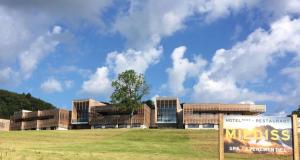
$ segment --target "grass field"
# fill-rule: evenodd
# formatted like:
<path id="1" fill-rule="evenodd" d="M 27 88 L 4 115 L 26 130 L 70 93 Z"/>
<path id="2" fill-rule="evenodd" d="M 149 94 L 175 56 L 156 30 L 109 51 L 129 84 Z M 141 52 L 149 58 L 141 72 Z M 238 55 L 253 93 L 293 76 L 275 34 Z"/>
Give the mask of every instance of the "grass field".
<path id="1" fill-rule="evenodd" d="M 147 129 L 143 130 L 139 129 L 105 129 L 103 130 L 81 130 L 59 131 L 26 131 L 0 132 L 0 159 L 23 160 L 31 160 L 35 159 L 42 160 L 46 159 L 73 160 L 81 159 L 88 160 L 92 159 L 117 160 L 149 159 L 166 160 L 193 160 L 218 159 L 218 131 L 192 130 Z M 225 159 L 250 159 L 254 160 L 259 159 L 267 160 L 286 159 L 291 159 L 291 157 L 281 157 L 257 155 L 233 154 L 225 154 Z"/>

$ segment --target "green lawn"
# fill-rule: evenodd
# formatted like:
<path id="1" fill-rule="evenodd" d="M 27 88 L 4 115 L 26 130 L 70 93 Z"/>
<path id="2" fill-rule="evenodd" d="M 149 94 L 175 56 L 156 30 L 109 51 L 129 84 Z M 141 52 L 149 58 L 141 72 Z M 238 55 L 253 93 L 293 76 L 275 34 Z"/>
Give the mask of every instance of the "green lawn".
<path id="1" fill-rule="evenodd" d="M 122 159 L 126 160 L 139 159 L 175 160 L 181 159 L 188 160 L 193 160 L 218 159 L 218 131 L 193 130 L 165 129 L 130 129 L 105 129 L 103 130 L 81 130 L 59 131 L 26 131 L 0 132 L 0 159 L 23 160 L 42 159 L 68 159 L 72 160 L 77 159 L 85 159 L 83 160 L 98 159 L 117 160 Z M 265 159 L 273 160 L 276 159 L 291 159 L 291 157 L 280 157 L 256 155 L 234 154 L 226 154 L 224 159 Z"/>

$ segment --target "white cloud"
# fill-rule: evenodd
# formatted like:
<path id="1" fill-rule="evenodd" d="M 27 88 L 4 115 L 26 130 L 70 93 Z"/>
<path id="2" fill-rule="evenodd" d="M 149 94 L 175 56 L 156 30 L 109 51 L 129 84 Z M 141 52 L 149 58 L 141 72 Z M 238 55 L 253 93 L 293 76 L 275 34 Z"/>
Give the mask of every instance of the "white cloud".
<path id="1" fill-rule="evenodd" d="M 0 68 L 1 72 L 6 74 L 6 78 L 2 79 L 3 83 L 7 84 L 11 84 L 15 85 L 22 81 L 22 80 L 30 78 L 33 72 L 37 67 L 40 62 L 50 53 L 54 51 L 56 47 L 60 42 L 60 38 L 56 36 L 60 36 L 59 32 L 53 30 L 53 31 L 45 33 L 42 35 L 38 37 L 31 43 L 26 43 L 29 45 L 20 49 L 18 49 L 18 53 L 14 53 L 17 51 L 13 49 L 13 54 L 15 58 L 13 61 L 16 61 L 19 65 L 19 66 L 12 69 L 9 64 L 6 64 L 4 62 L 2 67 L 0 64 Z M 10 54 L 12 52 L 5 52 L 5 50 L 3 50 L 2 56 L 6 56 L 6 54 Z M 1 57 L 4 58 L 0 60 L 6 61 L 10 59 L 8 57 Z M 13 44 L 9 47 L 13 48 L 16 47 L 17 44 Z M 58 27 L 57 25 L 53 28 Z M 17 42 L 11 42 L 14 43 L 19 43 Z M 1 51 L 1 47 L 0 45 L 0 49 Z"/>
<path id="2" fill-rule="evenodd" d="M 172 68 L 168 68 L 167 70 L 168 76 L 168 82 L 167 84 L 168 88 L 173 95 L 182 95 L 186 93 L 186 90 L 184 86 L 184 83 L 188 77 L 195 77 L 200 74 L 207 62 L 200 57 L 194 57 L 194 61 L 190 61 L 186 58 L 183 57 L 186 50 L 186 46 L 180 46 L 182 47 L 175 48 L 173 52 L 171 57 L 172 57 L 173 64 Z"/>
<path id="3" fill-rule="evenodd" d="M 17 57 L 22 48 L 26 46 L 24 42 L 28 42 L 31 38 L 31 34 L 28 28 L 25 24 L 24 20 L 15 13 L 8 10 L 0 6 L 0 21 L 1 25 L 0 30 L 0 42 L 1 40 L 0 47 L 0 67 L 5 64 L 9 64 L 15 61 L 15 57 Z"/>
<path id="4" fill-rule="evenodd" d="M 275 4 L 273 0 L 263 0 L 265 1 L 260 1 L 260 3 L 257 3 L 256 8 L 258 8 L 261 10 L 262 14 L 265 14 L 268 18 L 275 19 L 284 15 L 299 15 L 300 13 L 300 1 L 298 0 L 277 0 Z"/>
<path id="5" fill-rule="evenodd" d="M 151 48 L 144 51 L 140 51 L 132 49 L 129 49 L 125 52 L 114 52 L 108 53 L 106 60 L 107 63 L 110 69 L 114 71 L 117 74 L 129 69 L 132 69 L 139 73 L 144 73 L 149 67 L 149 66 L 158 62 L 161 55 L 163 51 L 162 47 L 157 47 L 159 48 Z"/>
<path id="6" fill-rule="evenodd" d="M 128 9 L 118 15 L 113 25 L 113 29 L 118 32 L 126 38 L 129 47 L 140 50 L 158 45 L 162 38 L 173 35 L 176 32 L 185 28 L 186 24 L 190 17 L 193 20 L 199 21 L 199 23 L 210 23 L 219 19 L 227 17 L 233 14 L 237 14 L 241 11 L 252 12 L 250 11 L 257 12 L 257 8 L 262 15 L 255 20 L 260 20 L 263 14 L 267 15 L 266 17 L 270 19 L 276 19 L 285 15 L 300 15 L 300 2 L 297 0 L 277 0 L 275 4 L 273 0 L 260 1 L 260 0 L 205 0 L 192 0 L 188 1 L 176 0 L 166 0 L 158 2 L 155 0 L 142 1 L 130 0 Z"/>
<path id="7" fill-rule="evenodd" d="M 90 77 L 87 81 L 84 81 L 82 87 L 81 86 L 81 91 L 82 93 L 86 93 L 91 95 L 108 96 L 112 93 L 111 81 L 108 76 L 109 72 L 108 68 L 106 67 L 100 67 L 102 68 L 97 68 L 96 72 L 92 75 Z"/>
<path id="8" fill-rule="evenodd" d="M 62 33 L 62 27 L 60 26 L 56 26 L 58 25 L 54 26 L 52 30 L 52 34 L 58 34 Z"/>
<path id="9" fill-rule="evenodd" d="M 20 67 L 21 72 L 24 76 L 25 79 L 30 78 L 32 73 L 36 68 L 37 66 L 43 58 L 44 58 L 50 53 L 54 51 L 59 42 L 58 40 L 53 39 L 53 34 L 59 34 L 60 32 L 59 30 L 58 32 L 57 26 L 55 26 L 52 32 L 52 33 L 38 37 L 30 46 L 29 49 L 21 53 L 19 57 Z"/>
<path id="10" fill-rule="evenodd" d="M 282 101 L 286 98 L 285 97 L 277 93 L 264 93 L 256 92 L 244 87 L 238 87 L 236 81 L 227 77 L 216 80 L 209 78 L 210 77 L 206 73 L 202 73 L 199 78 L 198 82 L 197 83 L 193 88 L 194 92 L 192 96 L 193 99 L 198 101 L 209 102 L 215 102 L 236 103 L 242 101 L 269 101 L 278 102 Z"/>
<path id="11" fill-rule="evenodd" d="M 130 1 L 130 7 L 127 12 L 125 12 L 118 17 L 114 25 L 114 29 L 123 35 L 127 40 L 128 46 L 139 49 L 144 49 L 150 47 L 156 46 L 160 41 L 162 36 L 166 36 L 170 35 L 175 31 L 183 27 L 182 22 L 189 12 L 187 7 L 180 7 L 185 6 L 180 3 L 173 2 L 169 3 L 171 1 L 161 1 L 158 3 L 155 1 Z M 180 1 L 185 2 L 186 1 Z"/>
<path id="12" fill-rule="evenodd" d="M 200 17 L 199 19 L 199 23 L 202 17 L 207 21 L 213 21 L 219 18 L 227 16 L 233 11 L 237 11 L 248 6 L 251 7 L 257 1 L 246 1 L 240 0 L 236 1 L 226 0 L 213 0 L 209 1 L 197 0 L 188 1 L 176 0 L 167 0 L 158 2 L 154 0 L 144 1 L 136 1 L 132 0 L 129 7 L 128 12 L 125 12 L 118 17 L 117 18 L 114 25 L 114 29 L 118 32 L 122 34 L 128 41 L 128 46 L 139 49 L 143 49 L 157 45 L 163 37 L 170 36 L 177 31 L 185 28 L 185 22 L 187 18 L 196 15 Z"/>
<path id="13" fill-rule="evenodd" d="M 42 83 L 40 87 L 42 90 L 43 91 L 46 93 L 51 93 L 62 92 L 63 90 L 62 86 L 60 82 L 54 78 L 49 78 L 49 79 Z"/>
<path id="14" fill-rule="evenodd" d="M 13 70 L 12 68 L 8 67 L 6 68 L 1 69 L 0 67 L 0 83 L 4 84 L 8 83 L 8 82 L 17 84 L 18 82 L 16 77 L 19 77 L 18 73 Z"/>
<path id="15" fill-rule="evenodd" d="M 74 84 L 74 81 L 70 80 L 65 80 L 64 83 L 65 88 L 68 89 L 72 88 Z"/>
<path id="16" fill-rule="evenodd" d="M 246 87 L 246 85 L 266 81 L 266 77 L 268 77 L 267 70 L 269 66 L 276 63 L 282 57 L 287 56 L 287 54 L 292 54 L 295 56 L 294 61 L 299 57 L 300 41 L 300 19 L 291 19 L 288 17 L 284 17 L 279 20 L 271 24 L 270 29 L 266 30 L 260 28 L 250 34 L 246 40 L 238 43 L 228 50 L 222 49 L 217 50 L 213 58 L 209 68 L 199 75 L 198 83 L 193 87 L 194 91 L 194 99 L 200 99 L 206 101 L 217 101 L 234 102 L 250 100 L 253 101 L 260 101 L 287 102 L 292 99 L 291 95 L 281 95 L 278 93 L 264 93 L 252 91 Z M 287 73 L 287 71 L 283 71 L 283 73 Z"/>
<path id="17" fill-rule="evenodd" d="M 87 22 L 101 28 L 102 26 L 101 16 L 105 9 L 112 4 L 112 1 L 104 0 L 99 2 L 98 0 L 92 0 L 87 3 L 80 0 L 69 1 L 67 0 L 61 0 L 37 2 L 33 0 L 25 1 L 18 0 L 14 1 L 0 1 L 0 36 L 1 34 L 0 41 L 1 41 L 0 48 L 0 70 L 7 70 L 7 68 L 14 68 L 10 73 L 14 72 L 19 77 L 13 76 L 5 83 L 11 83 L 13 78 L 21 82 L 24 79 L 30 78 L 33 72 L 38 66 L 39 64 L 49 53 L 54 51 L 58 43 L 64 42 L 70 40 L 72 34 L 65 32 L 61 26 L 54 25 L 57 23 L 63 21 L 65 26 L 77 28 L 75 27 L 84 23 L 77 23 L 80 22 Z M 53 30 L 49 31 L 47 30 L 53 26 Z M 15 67 L 18 63 L 20 68 Z"/>

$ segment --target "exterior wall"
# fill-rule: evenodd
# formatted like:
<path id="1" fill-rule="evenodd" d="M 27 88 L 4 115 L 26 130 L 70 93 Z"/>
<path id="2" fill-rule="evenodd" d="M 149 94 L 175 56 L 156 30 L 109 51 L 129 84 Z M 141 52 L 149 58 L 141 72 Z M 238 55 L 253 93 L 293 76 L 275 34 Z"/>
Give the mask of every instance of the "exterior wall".
<path id="1" fill-rule="evenodd" d="M 10 120 L 4 119 L 0 119 L 0 131 L 9 131 L 10 129 Z"/>
<path id="2" fill-rule="evenodd" d="M 298 118 L 298 131 L 300 134 L 300 118 Z"/>
<path id="3" fill-rule="evenodd" d="M 110 105 L 106 106 L 96 107 L 94 107 L 91 112 L 91 119 L 90 123 L 93 129 L 94 128 L 130 128 L 130 113 L 123 112 L 116 108 Z M 141 108 L 139 108 L 132 118 L 132 124 L 133 124 L 132 128 L 149 128 L 150 126 L 150 116 L 151 112 L 150 108 L 146 105 L 145 105 Z"/>
<path id="4" fill-rule="evenodd" d="M 150 118 L 150 128 L 156 128 L 157 127 L 156 122 L 156 113 L 155 115 L 156 111 L 155 109 L 151 109 Z"/>
<path id="5" fill-rule="evenodd" d="M 200 129 L 207 128 L 203 126 L 210 126 L 208 127 L 212 129 L 216 129 L 218 128 L 219 118 L 219 114 L 221 113 L 225 114 L 244 115 L 256 115 L 265 112 L 267 106 L 261 105 L 239 104 L 184 104 L 183 107 L 183 123 L 185 124 L 185 128 L 189 128 Z M 211 126 L 214 125 L 214 127 Z"/>
<path id="6" fill-rule="evenodd" d="M 83 125 L 82 127 L 85 128 L 87 127 L 83 124 L 88 125 L 89 125 L 89 121 L 91 120 L 89 115 L 90 115 L 92 108 L 101 106 L 105 106 L 107 104 L 102 103 L 92 99 L 83 99 L 81 100 L 73 100 L 72 103 L 72 109 L 71 124 L 76 128 L 74 125 L 78 125 L 79 126 L 76 126 L 80 128 L 80 125 Z"/>
<path id="7" fill-rule="evenodd" d="M 10 129 L 13 130 L 41 130 L 54 129 L 61 128 L 68 129 L 69 125 L 69 119 L 70 119 L 68 111 L 60 109 L 50 109 L 52 110 L 36 111 L 32 112 L 28 111 L 23 111 L 15 112 L 13 116 L 11 116 Z"/>

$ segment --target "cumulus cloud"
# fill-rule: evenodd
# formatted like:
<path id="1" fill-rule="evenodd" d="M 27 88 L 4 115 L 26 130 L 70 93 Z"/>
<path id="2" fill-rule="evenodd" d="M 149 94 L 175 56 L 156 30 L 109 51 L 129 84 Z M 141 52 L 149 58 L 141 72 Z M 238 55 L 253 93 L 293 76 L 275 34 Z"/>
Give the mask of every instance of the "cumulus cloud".
<path id="1" fill-rule="evenodd" d="M 95 25 L 100 29 L 102 25 L 101 16 L 105 9 L 112 4 L 112 1 L 108 1 L 104 0 L 100 2 L 97 0 L 92 0 L 87 3 L 79 0 L 71 1 L 66 0 L 58 1 L 47 1 L 39 2 L 31 0 L 25 2 L 20 0 L 14 1 L 5 0 L 0 2 L 0 21 L 1 25 L 0 30 L 0 42 L 1 40 L 0 49 L 0 69 L 2 73 L 10 68 L 10 75 L 13 73 L 19 77 L 12 76 L 4 83 L 9 83 L 15 80 L 21 81 L 30 78 L 33 72 L 44 58 L 46 58 L 49 53 L 55 51 L 56 46 L 63 41 L 69 40 L 71 34 L 64 31 L 62 27 L 54 24 L 62 22 L 63 21 L 65 26 L 72 27 L 82 24 L 77 22 L 87 22 Z M 52 26 L 54 30 L 48 31 Z M 15 67 L 18 63 L 19 68 Z"/>
<path id="2" fill-rule="evenodd" d="M 5 84 L 10 83 L 8 82 L 12 83 L 16 83 L 15 84 L 19 82 L 16 79 L 16 77 L 19 77 L 18 73 L 13 70 L 12 68 L 8 67 L 1 69 L 0 67 L 0 83 Z"/>
<path id="3" fill-rule="evenodd" d="M 90 76 L 88 80 L 84 81 L 82 85 L 81 90 L 82 93 L 86 93 L 91 95 L 106 96 L 110 95 L 112 93 L 111 82 L 111 81 L 108 76 L 109 72 L 108 68 L 106 67 L 100 67 L 102 68 L 97 68 L 96 72 Z"/>
<path id="4" fill-rule="evenodd" d="M 123 13 L 118 16 L 114 24 L 114 30 L 118 32 L 124 36 L 127 40 L 128 46 L 139 49 L 144 48 L 151 47 L 157 45 L 163 37 L 170 36 L 177 31 L 185 28 L 185 23 L 187 18 L 197 15 L 199 17 L 199 23 L 202 18 L 205 21 L 210 22 L 222 17 L 228 16 L 232 12 L 240 10 L 242 8 L 250 7 L 255 4 L 255 2 L 249 1 L 245 1 L 241 0 L 235 1 L 226 0 L 218 1 L 213 0 L 209 1 L 197 0 L 187 1 L 175 0 L 167 0 L 158 2 L 154 0 L 144 1 L 136 1 L 132 0 L 129 7 L 128 12 Z"/>
<path id="5" fill-rule="evenodd" d="M 21 53 L 19 57 L 20 67 L 21 72 L 23 75 L 25 79 L 29 78 L 34 70 L 35 70 L 40 61 L 50 53 L 54 51 L 56 47 L 59 43 L 60 42 L 53 37 L 54 36 L 61 33 L 61 27 L 59 26 L 54 26 L 53 30 L 49 33 L 45 35 L 39 37 L 30 45 L 29 49 Z"/>
<path id="6" fill-rule="evenodd" d="M 295 61 L 299 60 L 300 38 L 300 19 L 291 19 L 290 17 L 286 16 L 271 24 L 270 29 L 266 30 L 260 28 L 251 33 L 245 41 L 239 42 L 230 49 L 226 50 L 222 49 L 217 50 L 213 58 L 209 69 L 205 70 L 199 77 L 197 84 L 194 85 L 194 98 L 201 99 L 205 101 L 223 101 L 232 102 L 249 100 L 254 101 L 264 101 L 287 102 L 291 99 L 290 95 L 285 95 L 283 96 L 278 93 L 262 93 L 253 91 L 246 87 L 247 84 L 256 83 L 265 81 L 268 75 L 267 70 L 271 64 L 277 63 L 278 59 L 292 53 Z M 291 73 L 288 71 L 281 71 L 286 74 Z"/>
<path id="7" fill-rule="evenodd" d="M 265 15 L 266 18 L 273 20 L 286 15 L 300 15 L 300 2 L 297 0 L 277 0 L 275 4 L 273 0 L 267 0 L 263 1 L 259 0 L 214 0 L 192 0 L 188 1 L 174 0 L 168 0 L 160 1 L 158 4 L 156 0 L 140 1 L 130 0 L 128 9 L 125 10 L 118 15 L 113 25 L 114 30 L 124 36 L 127 40 L 127 46 L 136 49 L 142 49 L 155 46 L 160 43 L 161 39 L 172 35 L 176 32 L 185 28 L 189 18 L 194 19 L 200 23 L 211 23 L 221 18 L 224 18 L 234 14 L 237 14 L 241 11 L 245 11 L 249 12 L 254 11 L 261 11 L 261 15 Z M 260 19 L 264 16 L 259 16 L 256 20 Z"/>
<path id="8" fill-rule="evenodd" d="M 17 14 L 13 12 L 9 12 L 7 9 L 0 6 L 0 21 L 1 25 L 0 30 L 0 42 L 1 40 L 0 47 L 0 67 L 11 63 L 15 61 L 15 57 L 17 57 L 22 48 L 26 46 L 24 42 L 29 42 L 27 41 L 31 39 L 31 34 L 23 19 Z"/>
<path id="9" fill-rule="evenodd" d="M 185 52 L 186 52 L 186 48 L 185 46 L 181 46 L 179 47 L 174 49 L 174 50 L 171 57 L 172 57 L 173 64 L 172 68 L 168 68 L 167 70 L 168 76 L 168 82 L 167 84 L 168 88 L 173 95 L 182 95 L 186 93 L 185 86 L 184 88 L 184 83 L 186 79 L 191 77 L 195 77 L 200 74 L 207 62 L 200 57 L 194 57 L 194 61 L 189 61 L 188 59 L 183 57 Z"/>
<path id="10" fill-rule="evenodd" d="M 59 36 L 63 33 L 57 30 L 61 26 L 54 26 L 53 30 L 42 35 L 38 37 L 31 43 L 27 43 L 28 46 L 16 49 L 12 53 L 15 57 L 6 56 L 12 52 L 5 52 L 6 49 L 16 47 L 17 44 L 13 44 L 9 43 L 9 47 L 5 49 L 0 46 L 0 50 L 3 49 L 5 50 L 0 54 L 2 54 L 3 61 L 8 60 L 16 61 L 17 65 L 18 63 L 17 67 L 12 68 L 9 63 L 3 62 L 0 63 L 0 70 L 3 75 L 7 75 L 5 77 L 3 76 L 2 80 L 4 84 L 15 84 L 13 85 L 19 84 L 22 80 L 30 78 L 32 74 L 37 67 L 40 62 L 50 53 L 54 51 L 57 46 L 62 42 Z M 20 43 L 16 41 L 11 43 Z M 14 52 L 18 51 L 18 53 Z"/>
<path id="11" fill-rule="evenodd" d="M 42 90 L 43 91 L 46 93 L 50 93 L 61 92 L 63 91 L 62 85 L 59 81 L 54 78 L 49 78 L 49 79 L 42 83 L 40 87 Z"/>
<path id="12" fill-rule="evenodd" d="M 150 65 L 157 63 L 163 51 L 162 47 L 157 47 L 159 48 L 151 48 L 147 50 L 143 51 L 140 51 L 132 49 L 128 49 L 127 51 L 123 52 L 112 52 L 107 55 L 106 61 L 110 69 L 114 71 L 117 74 L 122 72 L 126 70 L 132 69 L 139 73 L 143 73 L 147 70 Z"/>

